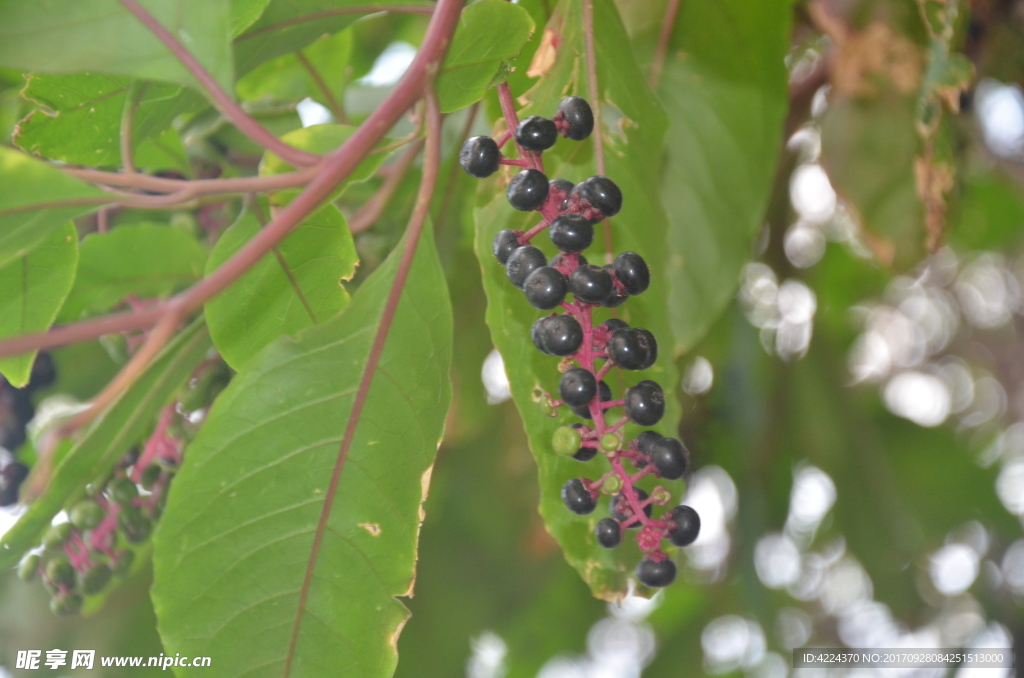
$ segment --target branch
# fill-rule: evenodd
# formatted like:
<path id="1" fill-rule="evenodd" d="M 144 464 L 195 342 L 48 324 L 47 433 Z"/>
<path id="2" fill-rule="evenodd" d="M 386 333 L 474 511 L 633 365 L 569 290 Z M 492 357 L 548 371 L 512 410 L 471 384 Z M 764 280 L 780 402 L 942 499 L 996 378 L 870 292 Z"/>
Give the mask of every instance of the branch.
<path id="1" fill-rule="evenodd" d="M 146 82 L 140 85 L 138 81 L 133 79 L 129 85 L 127 92 L 120 122 L 119 141 L 121 160 L 125 173 L 130 174 L 136 173 L 132 155 L 132 140 L 134 115 L 143 91 L 146 86 Z"/>
<path id="2" fill-rule="evenodd" d="M 428 6 L 407 6 L 394 5 L 390 6 L 359 6 L 329 9 L 295 17 L 261 28 L 234 39 L 236 44 L 267 33 L 291 26 L 334 16 L 350 14 L 367 14 L 383 12 L 430 14 L 434 12 L 434 7 Z"/>
<path id="3" fill-rule="evenodd" d="M 329 86 L 320 73 L 304 54 L 300 50 L 295 52 L 297 59 L 313 80 L 315 84 L 324 97 L 328 108 L 332 114 L 336 122 L 342 124 L 350 124 L 341 104 L 334 95 Z"/>
<path id="4" fill-rule="evenodd" d="M 384 101 L 340 147 L 325 157 L 319 167 L 302 170 L 312 175 L 309 185 L 258 234 L 208 277 L 159 306 L 149 309 L 84 321 L 40 333 L 0 341 L 0 357 L 94 339 L 108 333 L 146 329 L 156 324 L 165 313 L 172 312 L 179 303 L 186 314 L 198 308 L 237 279 L 284 238 L 290 231 L 325 200 L 351 173 L 401 117 L 422 95 L 424 85 L 437 71 L 450 43 L 464 0 L 440 0 L 416 57 L 404 76 Z M 295 176 L 298 172 L 277 177 Z"/>
<path id="5" fill-rule="evenodd" d="M 649 76 L 649 87 L 653 90 L 658 88 L 663 70 L 669 44 L 680 4 L 680 0 L 669 0 L 667 5 L 655 54 L 653 59 Z"/>
<path id="6" fill-rule="evenodd" d="M 354 235 L 370 228 L 378 219 L 407 173 L 409 168 L 423 146 L 423 140 L 416 140 L 390 169 L 388 176 L 378 190 L 355 214 L 349 223 L 349 229 Z"/>
<path id="7" fill-rule="evenodd" d="M 227 92 L 223 90 L 213 77 L 183 45 L 151 14 L 136 0 L 119 0 L 121 4 L 139 19 L 178 59 L 207 92 L 221 113 L 243 133 L 255 142 L 278 156 L 293 166 L 302 167 L 315 164 L 320 160 L 319 156 L 299 150 L 280 140 L 242 109 Z"/>
<path id="8" fill-rule="evenodd" d="M 319 168 L 315 166 L 292 172 L 263 176 L 191 180 L 164 178 L 139 173 L 133 174 L 108 172 L 92 169 L 60 168 L 66 173 L 81 180 L 95 184 L 121 188 L 130 188 L 159 193 L 196 196 L 223 193 L 243 193 L 264 192 L 297 187 L 307 184 L 318 172 Z"/>
<path id="9" fill-rule="evenodd" d="M 435 95 L 431 91 L 427 95 L 427 139 L 423 173 L 416 204 L 407 229 L 406 240 L 396 277 L 389 293 L 377 332 L 359 384 L 327 491 L 311 550 L 297 608 L 283 674 L 284 678 L 288 678 L 320 548 L 351 444 L 398 305 L 429 210 L 430 201 L 435 187 L 440 161 L 441 124 L 442 118 Z"/>

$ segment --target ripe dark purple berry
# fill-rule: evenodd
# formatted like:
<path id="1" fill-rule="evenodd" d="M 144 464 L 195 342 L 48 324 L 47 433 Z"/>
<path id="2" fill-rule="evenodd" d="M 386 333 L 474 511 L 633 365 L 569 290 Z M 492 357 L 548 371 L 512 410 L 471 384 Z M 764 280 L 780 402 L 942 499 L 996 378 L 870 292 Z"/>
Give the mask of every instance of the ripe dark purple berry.
<path id="1" fill-rule="evenodd" d="M 658 354 L 658 349 L 657 342 L 653 334 L 648 330 L 644 328 L 635 328 L 641 344 L 647 352 L 647 360 L 641 365 L 640 370 L 646 370 L 653 366 L 657 360 Z"/>
<path id="2" fill-rule="evenodd" d="M 651 447 L 656 441 L 660 440 L 663 436 L 655 431 L 649 430 L 639 434 L 635 440 L 635 446 L 641 457 L 635 460 L 634 464 L 637 469 L 642 469 L 646 467 L 650 460 Z"/>
<path id="3" fill-rule="evenodd" d="M 514 134 L 517 143 L 525 149 L 530 151 L 539 152 L 549 149 L 555 144 L 558 134 L 556 125 L 552 120 L 538 116 L 530 116 L 520 122 Z"/>
<path id="4" fill-rule="evenodd" d="M 611 277 L 608 272 L 599 267 L 589 264 L 577 268 L 571 275 L 569 281 L 569 289 L 574 295 L 578 301 L 597 304 L 606 299 L 611 290 L 613 285 Z"/>
<path id="5" fill-rule="evenodd" d="M 33 391 L 46 388 L 52 385 L 56 380 L 57 374 L 56 367 L 50 354 L 45 352 L 41 352 L 37 356 L 31 370 L 30 382 L 26 388 Z"/>
<path id="6" fill-rule="evenodd" d="M 485 136 L 475 136 L 466 140 L 460 151 L 459 158 L 460 165 L 469 175 L 479 178 L 484 178 L 489 176 L 497 170 L 500 164 L 501 154 L 496 142 L 492 138 Z"/>
<path id="7" fill-rule="evenodd" d="M 633 328 L 615 330 L 606 344 L 606 354 L 620 368 L 628 370 L 640 370 L 649 358 L 649 349 L 645 339 Z"/>
<path id="8" fill-rule="evenodd" d="M 588 462 L 596 456 L 598 450 L 594 447 L 583 447 L 581 446 L 576 453 L 572 455 L 573 459 L 582 462 Z M 579 423 L 574 423 L 569 425 L 576 429 L 583 429 L 583 424 Z"/>
<path id="9" fill-rule="evenodd" d="M 557 217 L 550 225 L 549 234 L 554 245 L 565 252 L 580 252 L 589 247 L 593 239 L 593 227 L 589 221 L 577 213 L 566 213 Z"/>
<path id="10" fill-rule="evenodd" d="M 559 382 L 559 393 L 561 400 L 572 407 L 587 405 L 597 394 L 597 381 L 591 371 L 581 368 L 573 368 L 564 373 Z"/>
<path id="11" fill-rule="evenodd" d="M 618 318 L 610 318 L 599 325 L 598 327 L 604 328 L 604 330 L 610 334 L 621 329 L 628 329 L 629 327 L 628 323 Z"/>
<path id="12" fill-rule="evenodd" d="M 528 245 L 517 247 L 509 256 L 506 263 L 508 278 L 516 287 L 522 289 L 528 276 L 535 270 L 547 264 L 547 258 L 539 248 Z"/>
<path id="13" fill-rule="evenodd" d="M 698 514 L 693 508 L 683 505 L 679 505 L 672 510 L 668 518 L 674 525 L 669 531 L 669 539 L 674 545 L 682 547 L 692 544 L 700 533 L 700 519 Z"/>
<path id="14" fill-rule="evenodd" d="M 526 297 L 530 304 L 539 309 L 548 310 L 555 308 L 564 300 L 567 290 L 567 282 L 565 276 L 555 268 L 548 266 L 542 266 L 533 270 L 526 279 L 523 286 Z"/>
<path id="15" fill-rule="evenodd" d="M 583 330 L 577 320 L 567 315 L 559 315 L 551 318 L 542 326 L 541 335 L 542 342 L 548 354 L 555 356 L 563 357 L 575 353 L 581 345 L 583 340 Z"/>
<path id="16" fill-rule="evenodd" d="M 507 188 L 507 198 L 512 207 L 521 211 L 530 211 L 540 208 L 547 196 L 549 185 L 546 176 L 540 171 L 533 169 L 525 169 L 514 175 Z"/>
<path id="17" fill-rule="evenodd" d="M 651 588 L 661 588 L 669 586 L 675 579 L 677 572 L 677 568 L 675 564 L 672 560 L 665 558 L 659 561 L 656 561 L 649 557 L 644 557 L 637 566 L 635 572 L 638 580 L 643 584 Z"/>
<path id="18" fill-rule="evenodd" d="M 588 203 L 592 208 L 597 210 L 605 217 L 615 216 L 622 208 L 622 194 L 618 186 L 610 179 L 599 174 L 588 178 L 577 187 L 579 197 Z"/>
<path id="19" fill-rule="evenodd" d="M 600 402 L 609 402 L 612 398 L 611 389 L 603 380 L 598 383 L 598 396 Z M 585 404 L 581 406 L 570 406 L 570 409 L 578 416 L 585 419 L 592 419 L 591 413 L 589 408 L 589 404 Z"/>
<path id="20" fill-rule="evenodd" d="M 544 345 L 543 340 L 544 325 L 553 318 L 550 316 L 545 316 L 535 321 L 531 328 L 531 339 L 538 350 L 545 354 L 550 355 Z"/>
<path id="21" fill-rule="evenodd" d="M 574 183 L 564 178 L 557 178 L 549 181 L 549 190 L 559 189 L 560 190 L 567 195 L 574 188 Z"/>
<path id="22" fill-rule="evenodd" d="M 661 386 L 652 380 L 643 380 L 636 385 L 627 389 L 624 408 L 626 416 L 632 421 L 642 426 L 653 426 L 663 417 L 665 406 L 665 398 Z"/>
<path id="23" fill-rule="evenodd" d="M 616 308 L 624 303 L 628 299 L 628 295 L 619 293 L 614 287 L 608 297 L 601 302 L 601 305 L 607 308 Z"/>
<path id="24" fill-rule="evenodd" d="M 616 547 L 621 543 L 622 535 L 622 529 L 618 521 L 611 518 L 605 518 L 599 521 L 595 529 L 595 533 L 597 540 L 601 546 L 607 549 L 612 549 Z"/>
<path id="25" fill-rule="evenodd" d="M 564 503 L 569 510 L 578 515 L 586 515 L 592 512 L 596 507 L 596 500 L 594 496 L 584 485 L 582 479 L 573 479 L 566 482 L 562 487 L 561 494 Z"/>
<path id="26" fill-rule="evenodd" d="M 617 256 L 612 265 L 619 281 L 623 286 L 628 295 L 639 295 L 648 289 L 650 282 L 650 272 L 643 258 L 634 252 L 625 252 Z"/>
<path id="27" fill-rule="evenodd" d="M 495 237 L 492 248 L 493 253 L 495 257 L 503 266 L 506 265 L 509 257 L 520 245 L 519 238 L 521 232 L 510 229 L 502 229 Z"/>
<path id="28" fill-rule="evenodd" d="M 5 465 L 0 471 L 0 506 L 9 506 L 17 503 L 19 495 L 20 486 L 29 474 L 29 468 L 20 462 L 12 461 Z"/>
<path id="29" fill-rule="evenodd" d="M 581 97 L 571 96 L 562 101 L 558 109 L 560 115 L 567 125 L 561 133 L 568 138 L 578 141 L 585 139 L 591 134 L 594 127 L 594 115 L 589 103 Z"/>
<path id="30" fill-rule="evenodd" d="M 633 511 L 623 493 L 612 497 L 609 508 L 611 517 L 621 523 L 625 523 L 634 517 Z M 638 501 L 641 503 L 647 500 L 650 496 L 643 490 L 638 488 L 634 488 Z M 652 505 L 648 504 L 642 509 L 646 516 L 650 517 L 652 513 Z M 632 529 L 641 527 L 640 521 L 634 521 L 625 527 Z"/>
<path id="31" fill-rule="evenodd" d="M 674 480 L 684 477 L 689 467 L 689 453 L 679 440 L 666 437 L 656 441 L 650 445 L 650 456 L 651 462 L 662 477 L 669 480 Z"/>

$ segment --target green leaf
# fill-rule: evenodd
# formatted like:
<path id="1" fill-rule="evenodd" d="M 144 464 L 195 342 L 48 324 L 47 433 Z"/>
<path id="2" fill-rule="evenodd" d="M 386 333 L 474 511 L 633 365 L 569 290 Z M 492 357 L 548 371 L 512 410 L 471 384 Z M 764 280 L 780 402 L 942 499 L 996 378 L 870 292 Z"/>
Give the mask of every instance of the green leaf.
<path id="1" fill-rule="evenodd" d="M 417 5 L 432 7 L 432 3 L 421 0 L 290 0 L 271 0 L 257 21 L 235 40 L 234 49 L 236 70 L 239 75 L 247 73 L 260 64 L 275 57 L 300 50 L 324 35 L 337 33 L 364 16 L 373 12 L 373 8 L 384 10 L 390 5 Z M 352 7 L 369 8 L 365 13 L 331 13 L 337 10 L 345 10 Z"/>
<path id="2" fill-rule="evenodd" d="M 752 254 L 753 240 L 763 226 L 789 101 L 787 72 L 783 61 L 789 49 L 791 10 L 790 2 L 749 3 L 745 0 L 693 0 L 682 4 L 675 26 L 676 39 L 666 61 L 659 92 L 669 116 L 666 165 L 659 177 L 664 203 L 670 217 L 669 248 L 670 314 L 678 352 L 686 351 L 703 336 L 732 299 L 739 282 L 739 273 Z M 601 46 L 598 42 L 598 58 L 601 63 Z"/>
<path id="3" fill-rule="evenodd" d="M 120 165 L 120 135 L 121 119 L 131 81 L 127 78 L 95 73 L 78 73 L 69 75 L 31 74 L 21 95 L 49 110 L 35 110 L 18 124 L 13 140 L 23 150 L 46 158 L 95 167 Z M 204 101 L 198 94 L 180 85 L 151 82 L 142 84 L 132 127 L 132 147 L 136 150 L 142 142 L 166 130 L 177 115 L 198 108 Z"/>
<path id="4" fill-rule="evenodd" d="M 265 62 L 239 79 L 235 90 L 242 99 L 253 100 L 268 96 L 277 101 L 300 101 L 308 96 L 331 109 L 331 103 L 295 53 L 290 53 Z M 353 37 L 351 30 L 344 30 L 335 35 L 322 38 L 302 50 L 302 55 L 313 67 L 327 85 L 331 96 L 338 103 L 344 101 L 344 90 L 348 80 L 348 69 Z"/>
<path id="5" fill-rule="evenodd" d="M 197 320 L 179 334 L 147 368 L 134 384 L 126 391 L 101 415 L 94 420 L 81 438 L 52 471 L 41 495 L 11 529 L 0 538 L 0 572 L 11 568 L 29 548 L 33 547 L 56 514 L 82 497 L 86 484 L 105 477 L 128 449 L 142 439 L 152 427 L 160 410 L 187 380 L 196 366 L 205 358 L 210 346 L 208 334 L 202 320 Z"/>
<path id="6" fill-rule="evenodd" d="M 199 85 L 187 70 L 156 36 L 117 0 L 55 0 L 27 2 L 23 0 L 0 0 L 0 65 L 16 69 L 54 73 L 98 71 L 149 79 L 169 81 L 194 87 Z M 231 15 L 230 0 L 141 0 L 141 4 L 175 36 L 182 42 L 223 88 L 230 90 L 233 82 L 233 72 L 229 38 Z"/>
<path id="7" fill-rule="evenodd" d="M 206 316 L 214 342 L 224 358 L 234 369 L 240 369 L 265 346 L 282 335 L 294 336 L 301 329 L 328 321 L 349 303 L 349 295 L 341 283 L 353 276 L 358 258 L 352 236 L 340 211 L 331 203 L 315 212 L 290 233 L 273 252 L 266 255 L 226 290 L 206 304 Z M 206 265 L 207 276 L 234 254 L 260 231 L 261 225 L 255 214 L 248 210 L 221 235 Z"/>
<path id="8" fill-rule="evenodd" d="M 106 194 L 98 189 L 65 174 L 58 169 L 16 150 L 0 146 L 0 208 L 0 266 L 4 266 L 15 258 L 26 253 L 49 236 L 51 232 L 71 219 L 94 210 L 93 204 L 98 203 Z"/>
<path id="9" fill-rule="evenodd" d="M 497 179 L 482 183 L 481 194 L 496 197 L 476 212 L 476 251 L 483 269 L 483 280 L 488 299 L 487 320 L 494 344 L 503 356 L 514 399 L 522 417 L 539 470 L 541 491 L 540 511 L 548 530 L 560 545 L 568 562 L 578 570 L 596 596 L 613 600 L 626 590 L 626 581 L 640 557 L 634 546 L 608 551 L 598 545 L 592 533 L 597 521 L 608 514 L 605 500 L 591 516 L 579 517 L 567 511 L 559 495 L 565 481 L 583 474 L 594 479 L 607 469 L 607 462 L 598 459 L 587 466 L 554 454 L 550 440 L 556 427 L 576 420 L 568 411 L 553 419 L 541 413 L 535 392 L 556 392 L 559 376 L 558 359 L 540 354 L 530 340 L 531 325 L 540 315 L 510 283 L 491 253 L 491 242 L 501 228 L 528 229 L 538 222 L 539 214 L 516 212 L 507 203 Z M 645 258 L 653 275 L 649 290 L 620 307 L 617 314 L 633 326 L 648 328 L 665 348 L 672 343 L 667 317 L 667 290 L 666 218 L 658 198 L 658 167 L 648 159 L 659 155 L 667 122 L 662 109 L 646 87 L 612 1 L 600 0 L 594 3 L 595 30 L 606 115 L 603 136 L 608 172 L 625 195 L 622 212 L 611 221 L 614 252 L 635 251 Z M 531 102 L 520 114 L 552 115 L 565 93 L 587 94 L 578 80 L 584 46 L 580 3 L 568 3 L 552 16 L 552 25 L 560 26 L 560 45 L 556 61 L 546 76 L 524 96 Z M 681 412 L 675 393 L 678 377 L 670 350 L 661 350 L 656 366 L 642 375 L 613 373 L 607 380 L 617 400 L 628 385 L 645 378 L 655 379 L 664 387 L 668 402 L 659 431 L 673 435 Z M 582 143 L 560 140 L 553 153 L 544 154 L 550 177 L 565 177 L 577 182 L 596 173 L 591 141 Z M 592 262 L 604 260 L 602 224 L 586 257 Z M 532 242 L 553 253 L 548 237 L 543 234 Z M 629 424 L 626 439 L 632 438 L 641 429 Z M 662 483 L 677 495 L 681 483 Z M 599 311 L 597 322 L 609 316 L 608 311 Z"/>
<path id="10" fill-rule="evenodd" d="M 232 0 L 231 5 L 231 35 L 233 39 L 238 36 L 257 20 L 270 2 L 270 0 Z"/>
<path id="11" fill-rule="evenodd" d="M 48 238 L 32 251 L 19 257 L 0 269 L 0 289 L 5 291 L 0 297 L 0 337 L 9 337 L 48 330 L 73 284 L 78 258 L 78 237 L 74 225 L 69 222 L 63 227 L 52 231 Z M 20 355 L 0 359 L 0 371 L 12 385 L 19 388 L 28 383 L 36 351 Z"/>
<path id="12" fill-rule="evenodd" d="M 464 9 L 436 83 L 436 89 L 442 113 L 449 113 L 466 107 L 482 99 L 504 60 L 511 59 L 518 55 L 534 30 L 535 24 L 529 13 L 522 7 L 503 0 L 482 0 Z"/>
<path id="13" fill-rule="evenodd" d="M 339 318 L 301 333 L 298 339 L 280 338 L 248 363 L 216 401 L 171 489 L 167 509 L 155 537 L 155 582 L 153 596 L 167 652 L 218 656 L 225 676 L 281 676 L 312 544 L 351 408 L 402 252 L 400 247 L 364 282 Z M 450 397 L 449 369 L 452 343 L 451 307 L 429 228 L 422 236 L 341 475 L 298 630 L 291 676 L 340 675 L 367 678 L 391 676 L 397 659 L 395 645 L 409 612 L 393 597 L 411 594 L 421 512 Z"/>
<path id="14" fill-rule="evenodd" d="M 141 298 L 164 297 L 196 281 L 201 277 L 206 256 L 204 248 L 184 229 L 149 223 L 140 223 L 116 227 L 107 233 L 92 233 L 81 242 L 78 276 L 60 315 L 61 320 L 66 322 L 76 320 L 83 316 L 105 312 L 122 302 L 127 295 L 135 295 Z"/>

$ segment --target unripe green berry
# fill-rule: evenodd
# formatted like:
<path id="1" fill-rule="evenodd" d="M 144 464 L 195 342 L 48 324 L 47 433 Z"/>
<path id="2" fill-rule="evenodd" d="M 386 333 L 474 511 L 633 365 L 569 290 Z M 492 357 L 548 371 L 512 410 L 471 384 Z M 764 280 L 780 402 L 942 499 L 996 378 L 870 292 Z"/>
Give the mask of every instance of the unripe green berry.
<path id="1" fill-rule="evenodd" d="M 81 530 L 86 530 L 94 528 L 100 524 L 104 516 L 104 511 L 95 501 L 89 500 L 84 500 L 77 503 L 72 509 L 70 513 L 71 524 Z"/>
<path id="2" fill-rule="evenodd" d="M 582 441 L 582 437 L 578 429 L 568 426 L 562 426 L 555 430 L 552 442 L 554 451 L 561 456 L 571 456 L 577 453 L 580 447 Z"/>
<path id="3" fill-rule="evenodd" d="M 63 523 L 51 526 L 43 538 L 43 544 L 45 548 L 52 550 L 59 549 L 69 537 L 73 528 L 72 523 Z"/>
<path id="4" fill-rule="evenodd" d="M 110 568 L 104 564 L 98 564 L 86 572 L 78 572 L 78 582 L 80 590 L 87 595 L 92 595 L 101 591 L 107 584 L 110 580 L 113 574 Z"/>
<path id="5" fill-rule="evenodd" d="M 46 576 L 50 583 L 55 586 L 62 584 L 69 587 L 74 587 L 76 579 L 75 570 L 68 560 L 61 558 L 54 558 L 47 563 L 46 570 Z"/>
<path id="6" fill-rule="evenodd" d="M 36 576 L 38 572 L 40 561 L 40 557 L 35 554 L 31 554 L 24 558 L 21 562 L 18 569 L 18 576 L 23 582 L 27 583 L 33 580 Z"/>
<path id="7" fill-rule="evenodd" d="M 541 412 L 545 415 L 550 416 L 554 416 L 554 407 L 550 399 L 546 396 L 541 398 L 539 405 L 540 405 Z"/>
<path id="8" fill-rule="evenodd" d="M 69 616 L 78 612 L 81 608 L 83 601 L 81 595 L 74 593 L 58 593 L 51 599 L 50 606 L 50 610 L 55 614 L 61 616 Z"/>
<path id="9" fill-rule="evenodd" d="M 135 507 L 131 506 L 124 506 L 118 514 L 118 525 L 125 539 L 130 543 L 139 543 L 145 541 L 152 529 L 151 521 L 139 510 Z"/>
<path id="10" fill-rule="evenodd" d="M 135 484 L 130 479 L 119 477 L 111 480 L 108 484 L 108 489 L 114 501 L 123 505 L 129 505 L 134 498 L 138 497 L 138 490 Z"/>
<path id="11" fill-rule="evenodd" d="M 621 479 L 616 475 L 610 475 L 604 479 L 602 486 L 602 490 L 605 494 L 614 495 L 618 493 L 621 489 L 623 484 Z"/>
<path id="12" fill-rule="evenodd" d="M 607 452 L 612 452 L 621 449 L 622 438 L 616 433 L 606 433 L 600 438 L 600 447 Z"/>
<path id="13" fill-rule="evenodd" d="M 150 464 L 143 472 L 141 480 L 141 483 L 144 488 L 148 490 L 156 483 L 160 476 L 162 471 L 161 467 L 157 464 Z"/>

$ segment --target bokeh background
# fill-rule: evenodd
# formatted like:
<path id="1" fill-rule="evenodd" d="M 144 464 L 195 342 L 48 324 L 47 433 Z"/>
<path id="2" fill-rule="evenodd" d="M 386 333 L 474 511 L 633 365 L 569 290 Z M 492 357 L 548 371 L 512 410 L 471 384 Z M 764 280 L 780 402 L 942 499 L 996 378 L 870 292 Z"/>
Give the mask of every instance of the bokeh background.
<path id="1" fill-rule="evenodd" d="M 794 3 L 788 67 L 790 106 L 764 221 L 737 281 L 721 283 L 732 300 L 693 349 L 680 358 L 681 436 L 691 450 L 695 469 L 684 500 L 702 515 L 702 535 L 682 556 L 679 582 L 650 600 L 630 596 L 620 606 L 598 602 L 564 560 L 537 513 L 537 473 L 484 320 L 485 301 L 472 248 L 474 185 L 453 163 L 454 149 L 469 130 L 489 134 L 494 100 L 446 119 L 447 158 L 433 216 L 456 311 L 455 394 L 426 509 L 411 620 L 400 639 L 398 675 L 404 678 L 670 678 L 709 675 L 785 678 L 793 647 L 1010 647 L 1024 640 L 1024 221 L 1024 3 L 1019 0 L 818 0 Z M 15 675 L 9 655 L 14 648 L 90 648 L 101 654 L 149 655 L 161 652 L 145 573 L 113 593 L 102 610 L 86 620 L 53 618 L 41 587 L 27 587 L 7 572 L 0 577 L 0 678 Z M 356 122 L 377 104 L 411 61 L 425 24 L 421 17 L 372 15 L 326 41 L 318 49 L 341 65 L 343 108 Z M 294 63 L 282 58 L 238 84 L 241 97 L 268 102 L 258 115 L 277 132 L 331 119 Z M 116 350 L 97 342 L 55 351 L 58 382 L 37 396 L 40 413 L 58 398 L 88 399 L 117 371 Z M 419 178 L 415 165 L 397 184 L 376 224 L 357 238 L 365 276 L 400 237 Z M 623 0 L 618 3 L 641 63 L 649 63 L 666 3 Z M 214 149 L 255 150 L 199 114 L 176 125 L 192 163 Z M 0 72 L 0 127 L 5 137 L 34 104 L 20 97 L 21 73 Z M 351 187 L 341 200 L 350 217 L 386 180 L 391 161 L 373 180 Z M 843 675 L 1009 676 L 1012 670 L 859 671 Z M 940 58 L 955 58 L 962 77 L 936 77 L 930 68 Z M 521 0 L 542 26 L 553 0 Z M 204 229 L 224 227 L 214 206 L 196 217 Z M 16 518 L 17 508 L 0 512 L 0 531 Z M 530 82 L 521 70 L 512 81 L 518 95 Z M 948 27 L 930 14 L 944 6 Z M 743 11 L 743 2 L 730 2 L 722 11 Z"/>

